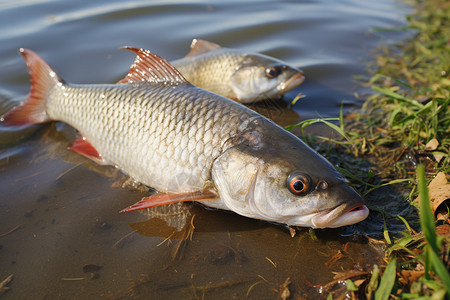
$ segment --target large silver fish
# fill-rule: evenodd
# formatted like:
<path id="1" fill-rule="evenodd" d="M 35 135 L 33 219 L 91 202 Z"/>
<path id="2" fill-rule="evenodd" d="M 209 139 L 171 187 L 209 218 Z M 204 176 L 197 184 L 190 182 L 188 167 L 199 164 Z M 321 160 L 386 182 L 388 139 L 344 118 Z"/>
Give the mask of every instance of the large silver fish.
<path id="1" fill-rule="evenodd" d="M 363 200 L 332 165 L 295 136 L 259 114 L 233 101 L 199 88 L 187 82 L 181 74 L 165 60 L 147 50 L 125 47 L 139 55 L 126 77 L 126 84 L 83 85 L 66 83 L 34 52 L 24 49 L 20 50 L 30 71 L 32 85 L 27 100 L 2 117 L 1 122 L 8 127 L 59 120 L 76 128 L 81 134 L 70 149 L 86 156 L 101 164 L 115 165 L 134 179 L 159 191 L 123 211 L 129 211 L 181 201 L 199 201 L 207 206 L 233 211 L 243 216 L 291 225 L 318 227 L 336 227 L 356 223 L 367 217 L 368 211 Z"/>
<path id="2" fill-rule="evenodd" d="M 172 61 L 171 63 L 183 76 L 188 82 L 199 87 L 242 103 L 248 103 L 280 97 L 301 84 L 305 78 L 302 71 L 297 68 L 289 66 L 285 63 L 272 57 L 256 53 L 250 53 L 240 50 L 235 49 L 223 48 L 217 44 L 207 41 L 194 39 L 191 44 L 191 51 L 184 58 Z"/>

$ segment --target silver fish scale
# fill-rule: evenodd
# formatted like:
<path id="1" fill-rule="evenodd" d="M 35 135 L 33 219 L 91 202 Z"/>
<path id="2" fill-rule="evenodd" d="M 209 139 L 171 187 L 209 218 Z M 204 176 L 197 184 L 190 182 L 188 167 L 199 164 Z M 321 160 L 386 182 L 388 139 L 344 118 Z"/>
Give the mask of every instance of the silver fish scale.
<path id="1" fill-rule="evenodd" d="M 225 48 L 197 56 L 192 56 L 176 60 L 171 62 L 172 65 L 183 74 L 187 81 L 194 85 L 201 87 L 204 89 L 213 91 L 218 94 L 232 98 L 234 94 L 230 87 L 230 79 L 235 71 L 241 66 L 245 56 L 245 54 Z"/>
<path id="2" fill-rule="evenodd" d="M 47 114 L 51 119 L 63 121 L 77 129 L 98 151 L 106 164 L 115 165 L 136 180 L 164 192 L 178 192 L 202 189 L 208 184 L 212 163 L 223 151 L 222 147 L 227 140 L 238 133 L 240 125 L 259 115 L 229 100 L 204 91 L 188 84 L 176 87 L 171 87 L 143 84 L 122 84 L 118 85 L 58 85 L 51 90 L 47 104 Z"/>

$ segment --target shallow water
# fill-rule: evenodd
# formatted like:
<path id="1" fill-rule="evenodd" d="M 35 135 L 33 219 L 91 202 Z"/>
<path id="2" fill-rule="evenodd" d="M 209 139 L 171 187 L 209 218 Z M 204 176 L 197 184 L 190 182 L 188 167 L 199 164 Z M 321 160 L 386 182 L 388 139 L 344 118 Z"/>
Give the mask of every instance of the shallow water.
<path id="1" fill-rule="evenodd" d="M 292 282 L 288 286 L 293 299 L 315 299 L 337 289 L 335 285 L 319 287 L 333 281 L 333 272 L 363 272 L 382 258 L 381 250 L 361 237 L 347 238 L 340 235 L 359 231 L 372 234 L 381 231 L 383 220 L 374 213 L 361 225 L 348 227 L 343 230 L 319 230 L 315 241 L 306 230 L 299 230 L 293 239 L 285 227 L 244 218 L 231 213 L 206 209 L 196 204 L 184 204 L 125 214 L 117 212 L 149 193 L 141 188 L 126 185 L 127 178 L 113 168 L 99 166 L 67 150 L 76 133 L 62 123 L 11 130 L 0 127 L 0 281 L 12 273 L 15 277 L 3 299 L 56 299 L 141 298 L 162 299 L 187 298 L 228 299 L 232 298 L 273 299 L 280 296 L 287 278 Z M 187 53 L 192 38 L 206 39 L 227 46 L 271 55 L 303 69 L 306 75 L 304 84 L 287 94 L 278 108 L 258 107 L 282 125 L 317 116 L 336 117 L 343 102 L 347 110 L 360 105 L 353 95 L 359 87 L 353 76 L 366 74 L 365 63 L 372 58 L 371 52 L 380 42 L 387 43 L 406 37 L 397 33 L 375 33 L 371 28 L 388 28 L 401 25 L 409 8 L 390 0 L 372 1 L 228 1 L 224 2 L 202 1 L 14 1 L 0 1 L 0 115 L 24 99 L 30 86 L 27 71 L 17 49 L 23 47 L 35 50 L 67 81 L 77 83 L 112 83 L 123 77 L 134 57 L 118 47 L 129 45 L 147 48 L 170 60 L 182 57 Z M 286 106 L 300 91 L 307 96 L 291 108 Z"/>

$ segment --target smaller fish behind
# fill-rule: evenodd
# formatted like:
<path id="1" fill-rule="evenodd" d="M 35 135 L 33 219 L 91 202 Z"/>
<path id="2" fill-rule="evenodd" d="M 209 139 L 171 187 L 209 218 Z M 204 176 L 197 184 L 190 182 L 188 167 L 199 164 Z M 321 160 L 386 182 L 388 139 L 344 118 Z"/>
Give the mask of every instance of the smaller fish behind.
<path id="1" fill-rule="evenodd" d="M 281 61 L 271 57 L 256 53 L 249 53 L 235 49 L 223 48 L 219 45 L 208 41 L 194 39 L 191 44 L 191 51 L 183 58 L 170 62 L 191 84 L 242 103 L 249 103 L 276 98 L 297 87 L 303 82 L 305 78 L 302 70 L 292 67 Z M 127 82 L 126 78 L 120 82 Z"/>

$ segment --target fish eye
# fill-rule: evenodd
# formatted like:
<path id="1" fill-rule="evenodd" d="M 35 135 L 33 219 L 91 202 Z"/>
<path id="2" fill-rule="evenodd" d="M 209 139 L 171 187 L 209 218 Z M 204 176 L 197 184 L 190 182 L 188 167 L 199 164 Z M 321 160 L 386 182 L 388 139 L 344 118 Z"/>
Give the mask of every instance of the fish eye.
<path id="1" fill-rule="evenodd" d="M 309 191 L 311 180 L 309 176 L 303 173 L 299 172 L 293 172 L 288 176 L 287 181 L 287 187 L 289 191 L 295 195 L 303 195 L 307 193 Z"/>
<path id="2" fill-rule="evenodd" d="M 268 67 L 267 69 L 266 67 L 265 73 L 268 78 L 274 78 L 278 76 L 280 72 L 279 68 L 275 67 Z"/>

